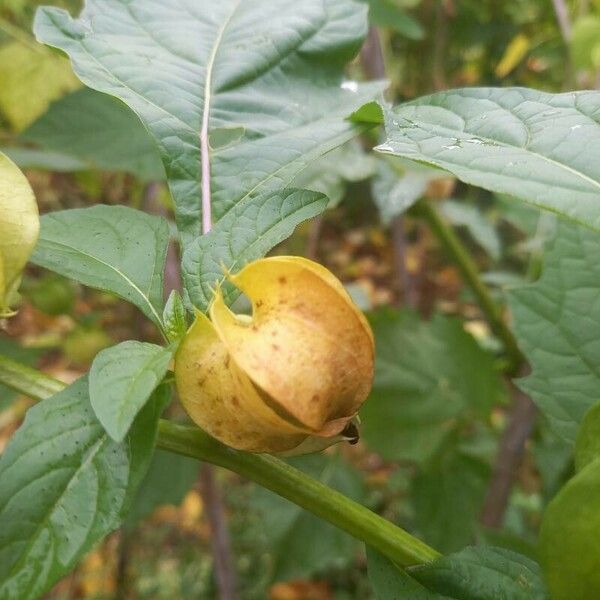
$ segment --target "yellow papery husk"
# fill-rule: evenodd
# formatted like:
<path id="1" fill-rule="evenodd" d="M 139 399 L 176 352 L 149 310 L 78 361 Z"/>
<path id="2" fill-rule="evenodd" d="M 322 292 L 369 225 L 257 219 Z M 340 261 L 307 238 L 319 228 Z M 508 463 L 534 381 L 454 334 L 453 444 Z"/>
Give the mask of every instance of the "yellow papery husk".
<path id="1" fill-rule="evenodd" d="M 0 318 L 14 314 L 10 309 L 11 303 L 14 299 L 21 278 L 21 274 L 36 244 L 39 233 L 39 213 L 33 192 L 27 180 L 17 166 L 4 155 L 0 153 Z"/>
<path id="2" fill-rule="evenodd" d="M 298 447 L 316 447 L 328 445 L 308 441 L 310 437 L 335 438 L 348 426 L 369 393 L 373 379 L 374 343 L 370 327 L 341 284 L 327 269 L 309 260 L 297 257 L 273 257 L 250 262 L 238 273 L 227 277 L 252 300 L 253 318 L 241 318 L 230 311 L 218 289 L 209 311 L 211 321 L 199 314 L 178 352 L 176 359 L 176 380 L 182 403 L 194 421 L 214 437 L 235 448 L 257 452 L 285 452 Z"/>

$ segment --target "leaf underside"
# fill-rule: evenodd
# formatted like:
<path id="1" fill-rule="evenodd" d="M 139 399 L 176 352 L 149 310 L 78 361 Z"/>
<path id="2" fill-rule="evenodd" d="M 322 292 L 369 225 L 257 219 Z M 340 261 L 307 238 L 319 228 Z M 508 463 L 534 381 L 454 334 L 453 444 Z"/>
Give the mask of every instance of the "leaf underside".
<path id="1" fill-rule="evenodd" d="M 600 92 L 592 91 L 551 94 L 523 88 L 470 88 L 451 90 L 427 96 L 391 109 L 384 109 L 387 138 L 384 144 L 378 147 L 379 151 L 434 165 L 447 170 L 465 182 L 496 192 L 509 194 L 544 209 L 564 215 L 593 229 L 600 230 L 600 164 L 596 158 L 600 153 Z"/>

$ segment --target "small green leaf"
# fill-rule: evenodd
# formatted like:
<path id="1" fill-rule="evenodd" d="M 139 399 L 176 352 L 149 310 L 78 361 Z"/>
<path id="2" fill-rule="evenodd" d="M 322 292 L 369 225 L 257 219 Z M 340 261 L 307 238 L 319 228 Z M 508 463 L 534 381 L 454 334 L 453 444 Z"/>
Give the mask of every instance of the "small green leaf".
<path id="1" fill-rule="evenodd" d="M 199 237 L 189 246 L 183 257 L 182 264 L 182 271 L 186 288 L 193 304 L 201 310 L 206 310 L 213 296 L 213 291 L 217 282 L 221 283 L 225 281 L 224 268 L 235 272 L 239 270 L 247 263 L 263 256 L 273 247 L 288 237 L 299 223 L 322 212 L 327 205 L 327 198 L 320 193 L 303 190 L 290 189 L 274 194 L 263 202 L 240 203 L 207 234 Z M 231 303 L 239 294 L 239 290 L 226 283 L 224 289 L 226 300 Z"/>
<path id="2" fill-rule="evenodd" d="M 369 19 L 372 24 L 382 27 L 388 27 L 403 36 L 411 40 L 422 40 L 425 36 L 425 31 L 419 22 L 394 0 L 368 0 L 370 8 L 369 13 Z"/>
<path id="3" fill-rule="evenodd" d="M 589 600 L 600 597 L 600 571 L 598 567 L 600 559 L 600 510 L 600 457 L 591 461 L 568 482 L 546 508 L 540 532 L 540 557 L 553 600 Z"/>
<path id="4" fill-rule="evenodd" d="M 387 140 L 376 149 L 382 152 L 430 164 L 447 170 L 463 181 L 495 192 L 506 193 L 544 209 L 564 215 L 590 228 L 600 231 L 600 162 L 596 159 L 600 152 L 600 119 L 597 108 L 600 103 L 600 92 L 593 91 L 552 94 L 521 88 L 468 88 L 436 93 L 385 111 Z"/>
<path id="5" fill-rule="evenodd" d="M 401 161 L 397 158 L 394 165 L 385 160 L 378 160 L 378 172 L 372 183 L 373 196 L 383 222 L 387 224 L 395 217 L 403 213 L 418 200 L 423 196 L 427 189 L 429 182 L 442 177 L 448 177 L 446 172 L 408 161 Z"/>
<path id="6" fill-rule="evenodd" d="M 547 418 L 552 429 L 566 441 L 574 443 L 578 427 L 584 415 L 600 398 L 600 373 L 597 367 L 600 362 L 600 306 L 597 301 L 600 290 L 600 236 L 594 231 L 560 220 L 555 238 L 545 255 L 543 274 L 539 280 L 533 284 L 511 290 L 509 294 L 510 304 L 514 317 L 514 329 L 521 348 L 531 365 L 532 373 L 519 381 L 519 387 L 529 394 Z"/>
<path id="7" fill-rule="evenodd" d="M 484 249 L 493 259 L 498 260 L 501 255 L 501 244 L 499 235 L 494 226 L 486 216 L 476 207 L 461 201 L 446 200 L 441 205 L 441 210 L 443 214 L 453 225 L 466 228 L 469 233 L 476 243 Z"/>
<path id="8" fill-rule="evenodd" d="M 362 181 L 372 176 L 375 171 L 376 162 L 372 154 L 368 154 L 363 150 L 358 142 L 352 141 L 325 155 L 321 160 L 313 162 L 294 179 L 292 183 L 293 187 L 306 189 L 321 193 L 327 196 L 329 200 L 328 208 L 334 207 L 343 199 L 348 183 Z"/>
<path id="9" fill-rule="evenodd" d="M 169 341 L 173 342 L 177 342 L 185 336 L 188 328 L 186 311 L 180 294 L 177 290 L 173 290 L 167 300 L 163 313 L 163 323 L 166 335 Z"/>
<path id="10" fill-rule="evenodd" d="M 600 17 L 596 15 L 586 15 L 576 20 L 573 24 L 571 44 L 571 55 L 574 67 L 578 69 L 587 69 L 595 71 L 600 67 L 594 57 L 595 53 L 600 46 Z"/>
<path id="11" fill-rule="evenodd" d="M 90 208 L 66 210 L 46 215 L 41 219 L 41 229 L 39 241 L 31 260 L 37 264 L 89 286 L 113 293 L 135 305 L 161 329 L 161 319 L 163 288 L 163 274 L 169 237 L 169 227 L 165 220 L 127 207 L 98 205 Z"/>
<path id="12" fill-rule="evenodd" d="M 72 569 L 78 560 L 105 536 L 119 526 L 149 465 L 155 442 L 158 418 L 168 396 L 168 389 L 160 388 L 139 416 L 127 440 L 120 444 L 113 442 L 96 419 L 89 402 L 87 377 L 83 377 L 61 392 L 30 409 L 24 423 L 11 440 L 0 461 L 0 597 L 6 600 L 33 600 L 43 595 L 57 581 Z"/>
<path id="13" fill-rule="evenodd" d="M 121 102 L 114 97 L 85 88 L 76 91 L 52 103 L 50 109 L 19 135 L 20 139 L 47 152 L 54 152 L 77 160 L 70 169 L 77 170 L 92 167 L 103 170 L 130 172 L 144 181 L 165 180 L 164 169 L 154 142 L 136 115 Z"/>
<path id="14" fill-rule="evenodd" d="M 89 375 L 89 392 L 91 405 L 98 419 L 112 439 L 118 442 L 123 440 L 138 413 L 144 406 L 165 375 L 173 356 L 173 349 L 136 341 L 127 341 L 101 351 L 94 360 Z"/>

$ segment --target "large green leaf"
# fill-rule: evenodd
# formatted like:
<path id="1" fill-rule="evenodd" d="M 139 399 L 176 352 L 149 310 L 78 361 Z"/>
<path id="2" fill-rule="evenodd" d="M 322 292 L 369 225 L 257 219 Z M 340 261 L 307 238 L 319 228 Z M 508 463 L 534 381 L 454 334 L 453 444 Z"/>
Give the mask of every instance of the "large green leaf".
<path id="1" fill-rule="evenodd" d="M 570 223 L 560 222 L 556 236 L 545 257 L 544 269 L 541 278 L 533 284 L 511 290 L 509 298 L 514 318 L 515 335 L 532 368 L 532 374 L 519 382 L 519 386 L 529 394 L 547 418 L 553 430 L 567 441 L 574 443 L 578 426 L 586 411 L 600 399 L 600 306 L 597 301 L 600 290 L 600 234 Z"/>
<path id="2" fill-rule="evenodd" d="M 126 442 L 118 444 L 111 440 L 93 414 L 88 397 L 88 380 L 84 377 L 61 392 L 30 409 L 24 423 L 12 439 L 0 461 L 0 597 L 7 600 L 27 600 L 39 597 L 72 568 L 79 558 L 107 534 L 119 526 L 147 469 L 153 451 L 159 414 L 165 404 L 167 389 L 162 387 L 139 416 Z"/>
<path id="3" fill-rule="evenodd" d="M 46 215 L 41 219 L 41 229 L 39 241 L 31 260 L 37 264 L 92 287 L 113 293 L 135 305 L 160 328 L 163 299 L 163 274 L 169 237 L 169 227 L 165 220 L 126 207 L 98 205 L 90 208 L 66 210 Z"/>
<path id="4" fill-rule="evenodd" d="M 507 193 L 545 209 L 562 214 L 600 231 L 600 162 L 596 159 L 600 154 L 600 92 L 574 92 L 555 95 L 523 88 L 470 88 L 437 93 L 384 111 L 387 136 L 386 143 L 378 147 L 380 151 L 431 164 L 449 171 L 465 182 L 497 192 Z"/>
<path id="5" fill-rule="evenodd" d="M 494 369 L 493 357 L 482 349 L 458 320 L 436 316 L 431 322 L 422 322 L 414 312 L 385 310 L 374 314 L 370 319 L 376 339 L 375 379 L 372 395 L 361 411 L 363 418 L 362 433 L 368 445 L 389 460 L 403 459 L 423 463 L 434 454 L 462 417 L 488 414 L 492 406 L 503 399 L 502 383 Z"/>
<path id="6" fill-rule="evenodd" d="M 467 548 L 458 553 L 445 556 L 431 563 L 404 571 L 399 570 L 392 562 L 371 550 L 368 551 L 369 576 L 378 600 L 549 600 L 542 579 L 539 566 L 532 560 L 514 552 L 500 548 L 484 547 L 482 548 Z"/>
<path id="7" fill-rule="evenodd" d="M 72 158 L 75 162 L 70 163 L 71 169 L 76 170 L 88 167 L 106 170 L 131 172 L 144 181 L 165 179 L 164 170 L 155 144 L 135 114 L 120 101 L 108 95 L 84 88 L 66 96 L 53 103 L 47 111 L 20 135 L 20 139 L 45 151 Z M 43 155 L 39 155 L 38 163 L 33 165 L 44 167 Z M 23 158 L 32 159 L 31 154 Z"/>
<path id="8" fill-rule="evenodd" d="M 94 359 L 89 376 L 89 392 L 91 405 L 98 419 L 112 439 L 119 442 L 125 437 L 136 416 L 146 403 L 165 375 L 173 356 L 173 348 L 166 348 L 153 344 L 135 341 L 127 341 L 101 351 Z"/>
<path id="9" fill-rule="evenodd" d="M 225 278 L 224 267 L 234 272 L 240 269 L 245 263 L 263 256 L 267 251 L 290 235 L 297 224 L 320 213 L 326 208 L 328 201 L 323 194 L 306 190 L 288 189 L 262 203 L 246 204 L 239 203 L 233 210 L 220 220 L 208 234 L 196 238 L 183 255 L 182 272 L 189 296 L 193 304 L 205 311 L 213 296 L 216 282 L 223 283 Z M 240 292 L 227 283 L 224 288 L 226 298 L 230 303 Z"/>
<path id="10" fill-rule="evenodd" d="M 542 578 L 540 568 L 533 560 L 512 551 L 500 548 L 488 547 L 477 548 L 469 547 L 457 553 L 443 557 L 430 564 L 411 569 L 409 573 L 427 589 L 457 600 L 549 600 Z"/>
<path id="11" fill-rule="evenodd" d="M 598 510 L 600 503 L 600 403 L 596 403 L 586 414 L 577 436 L 576 444 L 575 463 L 578 472 L 559 492 L 548 506 L 544 514 L 540 534 L 540 555 L 552 596 L 555 600 L 585 600 L 600 596 L 600 574 L 598 570 L 598 562 L 600 558 L 600 545 L 598 541 L 600 533 L 600 516 Z"/>
<path id="12" fill-rule="evenodd" d="M 356 134 L 356 126 L 343 118 L 376 94 L 381 85 L 343 84 L 343 66 L 358 50 L 366 30 L 366 6 L 351 0 L 256 0 L 250 3 L 237 0 L 198 3 L 193 0 L 176 0 L 166 3 L 159 0 L 88 0 L 79 18 L 74 19 L 62 9 L 44 8 L 37 13 L 34 29 L 39 40 L 66 51 L 78 76 L 91 88 L 119 97 L 134 110 L 158 144 L 176 206 L 177 219 L 185 243 L 200 232 L 201 203 L 200 198 L 201 161 L 210 157 L 201 155 L 200 132 L 206 126 L 212 147 L 210 151 L 213 219 L 217 221 L 242 204 L 263 203 L 290 183 L 295 175 L 311 162 Z"/>
<path id="13" fill-rule="evenodd" d="M 600 510 L 600 458 L 596 458 L 586 466 L 566 484 L 548 506 L 545 511 L 540 534 L 540 554 L 553 600 L 585 600 L 600 597 L 600 573 L 598 566 L 600 559 Z"/>
<path id="14" fill-rule="evenodd" d="M 460 448 L 451 446 L 442 448 L 434 460 L 417 474 L 412 484 L 412 497 L 415 515 L 415 525 L 420 536 L 433 547 L 443 553 L 456 551 L 468 544 L 475 537 L 490 473 L 489 465 L 477 457 L 470 456 Z"/>

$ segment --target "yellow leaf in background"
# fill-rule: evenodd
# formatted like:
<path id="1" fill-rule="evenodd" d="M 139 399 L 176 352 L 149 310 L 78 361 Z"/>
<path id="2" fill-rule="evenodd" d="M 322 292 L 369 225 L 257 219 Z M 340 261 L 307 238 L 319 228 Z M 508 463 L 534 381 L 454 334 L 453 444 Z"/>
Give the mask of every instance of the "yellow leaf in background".
<path id="1" fill-rule="evenodd" d="M 39 218 L 37 206 L 32 190 L 27 180 L 20 170 L 4 155 L 0 153 L 0 317 L 11 315 L 10 305 L 19 285 L 22 271 L 36 243 L 39 231 Z"/>
<path id="2" fill-rule="evenodd" d="M 513 38 L 506 48 L 502 58 L 496 67 L 495 74 L 499 79 L 505 77 L 513 71 L 524 58 L 530 49 L 531 43 L 528 37 L 523 34 L 519 34 Z"/>
<path id="3" fill-rule="evenodd" d="M 229 279 L 252 300 L 253 317 L 235 315 L 225 304 L 219 289 L 210 308 L 210 320 L 200 313 L 181 345 L 176 356 L 175 375 L 181 401 L 193 420 L 214 437 L 235 448 L 255 452 L 285 452 L 301 446 L 313 449 L 319 446 L 306 442 L 309 437 L 332 438 L 347 429 L 370 390 L 373 376 L 374 344 L 370 327 L 341 284 L 328 270 L 314 262 L 298 257 L 274 257 L 253 261 Z"/>
<path id="4" fill-rule="evenodd" d="M 17 132 L 23 129 L 45 112 L 51 102 L 82 85 L 74 74 L 67 59 L 42 45 L 31 47 L 19 40 L 3 45 L 0 49 L 0 112 Z"/>

